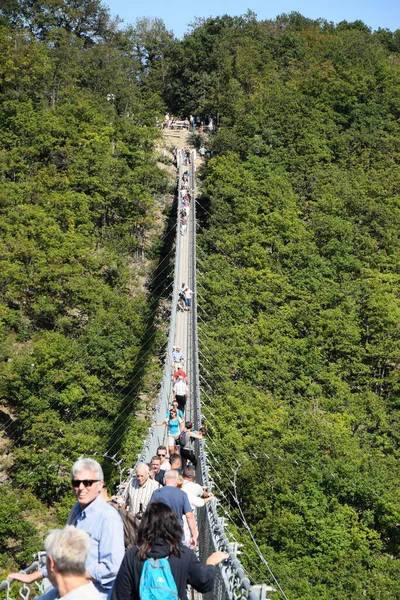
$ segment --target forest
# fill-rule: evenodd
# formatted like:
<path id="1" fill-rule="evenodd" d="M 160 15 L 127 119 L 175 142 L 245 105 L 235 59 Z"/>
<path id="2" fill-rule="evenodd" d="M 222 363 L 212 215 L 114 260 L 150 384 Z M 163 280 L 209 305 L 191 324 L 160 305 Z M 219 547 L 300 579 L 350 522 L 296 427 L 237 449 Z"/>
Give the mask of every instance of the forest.
<path id="1" fill-rule="evenodd" d="M 154 124 L 162 108 L 139 80 L 145 77 L 145 66 L 135 51 L 135 31 L 122 32 L 97 0 L 78 2 L 2 2 L 0 26 L 0 252 L 2 261 L 0 291 L 0 382 L 2 431 L 0 473 L 0 566 L 3 572 L 32 560 L 32 554 L 42 548 L 44 534 L 54 522 L 64 523 L 72 501 L 69 480 L 70 465 L 79 455 L 122 455 L 129 467 L 135 462 L 148 423 L 140 415 L 154 397 L 161 372 L 157 359 L 166 341 L 164 328 L 157 326 L 157 309 L 170 283 L 167 278 L 153 286 L 163 242 L 163 224 L 171 182 L 157 164 L 155 145 L 160 135 Z M 108 458 L 102 461 L 112 484 L 118 475 Z"/>
<path id="2" fill-rule="evenodd" d="M 244 544 L 243 563 L 255 582 L 268 580 L 268 572 L 256 552 L 257 545 L 290 600 L 400 600 L 400 450 L 399 445 L 400 281 L 400 31 L 372 30 L 360 21 L 335 23 L 309 20 L 296 13 L 261 22 L 254 13 L 197 20 L 180 41 L 158 20 L 141 19 L 124 29 L 97 0 L 5 1 L 0 11 L 1 76 L 0 80 L 1 378 L 0 568 L 28 563 L 49 525 L 63 522 L 72 498 L 68 490 L 68 467 L 78 453 L 118 454 L 132 465 L 147 426 L 142 414 L 158 375 L 165 333 L 154 318 L 154 307 L 171 282 L 150 284 L 164 251 L 159 216 L 167 219 L 163 199 L 171 184 L 157 162 L 158 122 L 166 109 L 175 115 L 211 115 L 217 124 L 216 135 L 204 140 L 212 156 L 200 169 L 198 310 L 201 317 L 200 340 L 205 362 L 204 420 L 210 432 L 209 444 L 233 535 Z M 243 516 L 231 492 L 233 476 Z M 243 527 L 243 517 L 255 539 Z"/>

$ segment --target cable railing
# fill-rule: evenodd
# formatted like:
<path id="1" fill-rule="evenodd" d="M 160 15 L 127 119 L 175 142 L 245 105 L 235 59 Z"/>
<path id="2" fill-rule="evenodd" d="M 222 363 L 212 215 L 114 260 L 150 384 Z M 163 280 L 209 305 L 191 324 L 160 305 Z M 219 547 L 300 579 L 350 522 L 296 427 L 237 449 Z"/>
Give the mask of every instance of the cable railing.
<path id="1" fill-rule="evenodd" d="M 44 566 L 45 562 L 46 553 L 42 551 L 37 554 L 37 559 L 26 568 L 20 571 L 21 573 L 28 574 L 38 570 L 40 567 Z M 5 600 L 12 600 L 13 596 L 11 596 L 11 586 L 13 582 L 9 580 L 0 581 L 0 591 L 6 591 Z M 50 587 L 52 587 L 48 579 L 44 579 L 38 582 L 35 582 L 35 587 L 40 595 L 44 594 Z M 24 600 L 28 600 L 31 593 L 31 589 L 26 584 L 22 584 L 19 588 L 18 592 L 18 596 Z M 15 594 L 17 589 L 14 585 L 13 593 Z"/>
<path id="2" fill-rule="evenodd" d="M 277 590 L 264 584 L 252 584 L 237 556 L 238 544 L 229 540 L 225 532 L 225 519 L 218 514 L 216 502 L 208 502 L 205 506 L 197 510 L 197 518 L 199 533 L 199 557 L 204 562 L 211 553 L 218 550 L 229 553 L 230 559 L 217 567 L 217 572 L 214 590 L 204 595 L 205 600 L 267 600 L 267 593 Z M 177 153 L 178 183 L 177 220 L 179 223 L 179 210 L 180 206 L 179 189 L 184 167 L 189 167 L 189 182 L 192 192 L 188 232 L 189 238 L 188 267 L 190 286 L 194 293 L 191 311 L 185 314 L 188 320 L 187 336 L 188 360 L 190 367 L 190 400 L 194 423 L 197 430 L 202 423 L 197 316 L 197 293 L 196 270 L 197 266 L 196 247 L 196 206 L 195 151 L 192 151 L 190 165 L 184 165 L 181 152 L 178 148 Z M 176 227 L 174 278 L 167 349 L 164 363 L 163 376 L 154 411 L 153 419 L 157 422 L 163 421 L 168 410 L 171 393 L 171 382 L 173 378 L 173 366 L 170 358 L 176 339 L 177 306 L 178 302 L 180 249 L 181 241 L 180 228 Z M 164 443 L 166 432 L 165 426 L 150 427 L 137 462 L 149 462 L 159 446 Z M 195 450 L 198 461 L 196 472 L 196 481 L 211 490 L 214 484 L 210 477 L 205 442 L 196 440 Z M 2 581 L 0 585 L 0 591 L 6 591 L 6 599 L 11 600 L 18 592 L 18 597 L 28 600 L 32 590 L 24 584 L 18 589 L 14 584 L 11 597 L 11 581 Z M 30 573 L 40 568 L 44 563 L 44 553 L 40 552 L 37 559 L 22 572 Z M 35 584 L 38 592 L 42 594 L 50 583 L 46 580 Z M 136 469 L 131 469 L 131 477 Z"/>

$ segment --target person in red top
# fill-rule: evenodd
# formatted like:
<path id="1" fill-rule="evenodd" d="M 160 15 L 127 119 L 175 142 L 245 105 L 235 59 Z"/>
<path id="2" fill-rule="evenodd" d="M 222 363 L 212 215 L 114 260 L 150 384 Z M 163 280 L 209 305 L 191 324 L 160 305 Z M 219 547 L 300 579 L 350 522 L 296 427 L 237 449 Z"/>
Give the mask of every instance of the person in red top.
<path id="1" fill-rule="evenodd" d="M 180 368 L 176 371 L 175 371 L 173 376 L 174 378 L 174 380 L 178 380 L 181 375 L 185 383 L 188 383 L 187 376 L 186 372 L 181 368 Z"/>

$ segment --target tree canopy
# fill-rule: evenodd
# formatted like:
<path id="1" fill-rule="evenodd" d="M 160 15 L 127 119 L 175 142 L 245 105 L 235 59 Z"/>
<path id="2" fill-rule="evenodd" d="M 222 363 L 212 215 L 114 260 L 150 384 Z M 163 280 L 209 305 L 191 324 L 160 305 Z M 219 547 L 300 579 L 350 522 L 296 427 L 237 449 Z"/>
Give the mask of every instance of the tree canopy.
<path id="1" fill-rule="evenodd" d="M 6 482 L 0 490 L 0 565 L 28 560 L 46 526 L 57 519 L 62 523 L 71 500 L 68 494 L 68 468 L 79 453 L 104 454 L 115 447 L 131 467 L 146 425 L 139 413 L 143 396 L 149 402 L 158 367 L 152 358 L 165 339 L 157 325 L 151 293 L 143 289 L 142 257 L 153 258 L 158 253 L 159 198 L 168 188 L 167 179 L 156 163 L 153 150 L 158 134 L 154 124 L 167 108 L 173 115 L 211 116 L 218 125 L 216 135 L 202 140 L 212 156 L 200 170 L 202 193 L 198 206 L 200 344 L 203 358 L 204 418 L 210 432 L 209 455 L 232 531 L 244 544 L 242 559 L 255 582 L 269 578 L 245 524 L 288 596 L 294 600 L 399 600 L 399 419 L 400 309 L 399 264 L 400 189 L 400 32 L 370 28 L 360 21 L 335 24 L 293 13 L 262 21 L 253 13 L 196 20 L 182 40 L 176 40 L 161 20 L 143 18 L 123 30 L 100 2 L 4 0 L 0 9 L 0 241 L 2 264 L 0 283 L 1 418 L 3 426 L 1 472 Z M 32 524 L 45 505 L 50 512 Z M 17 527 L 11 527 L 17 513 L 22 517 Z"/>
<path id="2" fill-rule="evenodd" d="M 153 387 L 158 371 L 153 359 L 162 349 L 165 333 L 152 327 L 158 305 L 155 296 L 141 284 L 144 277 L 151 285 L 151 273 L 161 247 L 157 227 L 164 207 L 160 199 L 169 189 L 169 180 L 157 165 L 154 147 L 160 135 L 155 126 L 164 104 L 160 94 L 153 101 L 138 79 L 143 63 L 134 52 L 137 32 L 120 29 L 99 1 L 3 2 L 0 13 L 0 252 L 2 264 L 0 280 L 0 379 L 2 438 L 0 508 L 2 524 L 0 534 L 0 565 L 6 569 L 14 559 L 21 563 L 40 548 L 41 527 L 57 518 L 64 523 L 66 509 L 70 504 L 69 467 L 78 456 L 121 452 L 129 465 L 135 460 L 147 423 L 137 413 L 146 397 L 149 404 L 154 396 Z M 104 465 L 112 482 L 117 476 L 105 458 Z M 17 511 L 21 519 L 19 526 L 12 527 Z"/>

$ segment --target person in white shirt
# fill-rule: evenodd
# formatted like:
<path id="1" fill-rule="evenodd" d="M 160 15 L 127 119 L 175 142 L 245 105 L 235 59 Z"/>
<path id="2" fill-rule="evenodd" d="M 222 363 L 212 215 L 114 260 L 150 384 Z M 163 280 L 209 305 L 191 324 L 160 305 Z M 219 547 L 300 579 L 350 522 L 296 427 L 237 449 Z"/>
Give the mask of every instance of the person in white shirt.
<path id="1" fill-rule="evenodd" d="M 185 383 L 184 378 L 180 375 L 175 383 L 173 387 L 174 396 L 175 400 L 178 404 L 178 410 L 184 412 L 187 399 L 188 391 L 188 385 Z"/>
<path id="2" fill-rule="evenodd" d="M 136 476 L 132 478 L 124 493 L 124 499 L 129 508 L 130 512 L 136 515 L 145 511 L 153 492 L 161 487 L 158 482 L 150 478 L 149 466 L 145 463 L 139 463 L 136 469 Z"/>
<path id="3" fill-rule="evenodd" d="M 191 302 L 192 295 L 194 294 L 193 290 L 192 290 L 188 287 L 186 287 L 185 291 L 184 289 L 184 294 L 186 309 L 188 311 L 190 310 Z"/>
<path id="4" fill-rule="evenodd" d="M 204 490 L 204 488 L 199 484 L 195 482 L 195 469 L 190 466 L 186 466 L 183 470 L 183 479 L 182 490 L 188 494 L 189 500 L 193 508 L 201 507 L 214 498 L 213 494 Z"/>
<path id="5" fill-rule="evenodd" d="M 195 469 L 188 466 L 184 468 L 183 472 L 181 488 L 187 495 L 194 514 L 197 508 L 201 508 L 208 502 L 214 499 L 213 494 L 204 491 L 204 489 L 199 484 L 195 483 Z M 184 535 L 185 545 L 188 545 L 188 541 L 190 538 L 190 531 L 186 520 L 184 516 L 183 520 L 184 526 Z"/>

